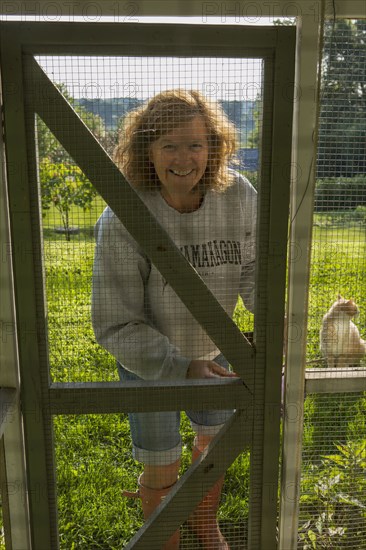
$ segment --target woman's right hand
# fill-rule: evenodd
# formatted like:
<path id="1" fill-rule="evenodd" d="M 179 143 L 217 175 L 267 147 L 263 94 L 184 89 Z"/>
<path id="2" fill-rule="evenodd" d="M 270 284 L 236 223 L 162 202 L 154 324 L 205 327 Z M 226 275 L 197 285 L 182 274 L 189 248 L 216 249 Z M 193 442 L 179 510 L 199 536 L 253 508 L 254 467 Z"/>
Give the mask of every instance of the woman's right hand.
<path id="1" fill-rule="evenodd" d="M 207 360 L 192 360 L 189 365 L 186 377 L 190 379 L 220 378 L 223 377 L 237 377 L 237 374 L 229 371 L 225 368 L 219 365 L 213 361 Z"/>

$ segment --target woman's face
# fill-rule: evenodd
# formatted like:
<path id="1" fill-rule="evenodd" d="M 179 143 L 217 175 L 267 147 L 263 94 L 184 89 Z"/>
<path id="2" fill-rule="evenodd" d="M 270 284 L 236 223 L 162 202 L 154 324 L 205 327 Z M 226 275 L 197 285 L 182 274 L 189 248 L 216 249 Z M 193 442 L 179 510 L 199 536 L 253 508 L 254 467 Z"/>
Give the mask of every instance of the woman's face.
<path id="1" fill-rule="evenodd" d="M 150 159 L 154 165 L 156 172 L 161 184 L 161 192 L 166 201 L 174 208 L 181 210 L 193 203 L 193 197 L 197 198 L 197 185 L 205 172 L 207 165 L 209 151 L 206 125 L 201 115 L 196 117 L 157 139 L 150 147 Z"/>

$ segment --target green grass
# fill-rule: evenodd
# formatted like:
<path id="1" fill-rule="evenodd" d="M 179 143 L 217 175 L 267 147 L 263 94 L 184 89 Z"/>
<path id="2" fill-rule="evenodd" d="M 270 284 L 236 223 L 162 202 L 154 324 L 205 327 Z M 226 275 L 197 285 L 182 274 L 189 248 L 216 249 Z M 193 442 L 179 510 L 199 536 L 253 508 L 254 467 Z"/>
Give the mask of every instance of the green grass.
<path id="1" fill-rule="evenodd" d="M 353 298 L 358 305 L 361 313 L 354 321 L 359 328 L 361 334 L 366 339 L 366 304 L 365 300 L 366 292 L 366 228 L 358 226 L 354 227 L 339 228 L 315 227 L 313 232 L 312 255 L 312 263 L 309 292 L 308 343 L 308 359 L 311 360 L 320 357 L 319 342 L 319 331 L 323 317 L 339 294 L 346 298 Z"/>
<path id="2" fill-rule="evenodd" d="M 131 444 L 127 416 L 122 414 L 104 415 L 57 416 L 54 420 L 60 539 L 61 548 L 66 550 L 121 549 L 143 522 L 139 502 L 122 497 L 122 489 L 135 490 L 141 467 L 131 456 Z M 96 344 L 90 321 L 91 276 L 94 251 L 93 225 L 103 209 L 103 203 L 99 198 L 84 218 L 77 210 L 71 212 L 71 224 L 79 226 L 80 232 L 67 243 L 64 236 L 54 233 L 53 227 L 61 224 L 56 211 L 49 211 L 44 220 L 45 234 L 44 247 L 47 288 L 47 310 L 51 372 L 54 381 L 97 381 L 118 380 L 114 359 Z M 340 292 L 346 297 L 353 297 L 360 306 L 361 313 L 357 323 L 362 334 L 366 336 L 366 315 L 364 299 L 366 295 L 365 264 L 365 229 L 361 227 L 335 227 L 315 226 L 310 287 L 308 349 L 308 360 L 319 357 L 319 330 L 322 317 Z M 249 466 L 249 453 L 243 453 L 230 468 L 226 477 L 220 514 L 223 529 L 231 533 L 239 532 L 243 535 L 248 514 Z M 314 428 L 320 413 L 314 398 L 307 398 L 304 447 L 315 452 L 319 434 Z M 355 407 L 353 416 L 343 428 L 349 437 L 365 432 L 364 403 Z M 183 450 L 182 472 L 188 467 L 193 434 L 184 413 L 182 423 Z M 239 303 L 235 316 L 236 321 L 242 330 L 252 330 L 253 319 Z"/>
<path id="3" fill-rule="evenodd" d="M 141 466 L 131 458 L 131 446 L 127 418 L 123 415 L 93 415 L 74 418 L 59 417 L 55 418 L 61 542 L 62 548 L 112 548 L 121 548 L 142 522 L 141 511 L 136 502 L 122 497 L 122 488 L 134 490 Z M 61 381 L 113 380 L 117 378 L 114 360 L 95 343 L 90 323 L 90 286 L 94 246 L 91 231 L 84 227 L 84 233 L 73 238 L 70 243 L 48 236 L 45 242 L 48 292 L 52 298 L 49 303 L 50 347 L 54 380 Z M 319 330 L 321 319 L 340 291 L 346 297 L 354 297 L 361 307 L 360 330 L 365 334 L 365 312 L 362 297 L 366 295 L 364 272 L 365 233 L 361 227 L 349 229 L 314 227 L 313 264 L 310 288 L 309 337 L 308 353 L 310 359 L 319 356 Z M 245 452 L 230 468 L 226 477 L 223 502 L 220 511 L 220 521 L 231 528 L 245 524 L 248 513 L 249 457 Z M 319 424 L 312 424 L 321 413 L 310 398 L 307 407 L 307 424 L 305 428 L 305 445 L 316 452 L 319 446 Z M 189 464 L 189 455 L 193 436 L 186 418 L 183 416 L 183 440 L 184 446 L 182 472 Z M 239 303 L 235 318 L 241 329 L 249 331 L 252 327 L 253 319 Z"/>
<path id="4" fill-rule="evenodd" d="M 55 417 L 55 425 L 61 547 L 65 549 L 122 548 L 142 522 L 141 510 L 137 502 L 122 497 L 122 489 L 134 490 L 141 467 L 131 456 L 131 445 L 127 417 L 122 415 L 94 415 L 74 417 Z M 94 248 L 91 227 L 86 225 L 70 243 L 48 231 L 45 243 L 51 364 L 53 379 L 59 381 L 117 380 L 114 360 L 95 343 L 90 321 L 91 276 Z M 316 227 L 314 231 L 313 265 L 310 289 L 309 339 L 308 351 L 310 359 L 319 356 L 319 328 L 322 317 L 339 292 L 348 297 L 354 297 L 361 307 L 360 326 L 361 332 L 365 333 L 365 312 L 362 297 L 366 295 L 364 268 L 365 233 L 362 228 L 349 229 Z M 232 529 L 244 526 L 248 515 L 249 455 L 244 452 L 230 468 L 226 477 L 223 502 L 220 511 L 220 521 Z M 193 436 L 187 418 L 183 415 L 182 425 L 183 449 L 182 472 L 188 465 Z M 305 443 L 313 447 L 319 443 L 319 431 L 310 429 L 319 412 L 313 402 L 309 406 Z M 252 327 L 253 319 L 239 303 L 235 317 L 241 329 L 249 331 Z M 93 212 L 94 221 L 98 217 L 102 203 Z"/>
<path id="5" fill-rule="evenodd" d="M 90 209 L 85 212 L 76 206 L 71 206 L 69 214 L 70 222 L 70 226 L 75 227 L 79 227 L 82 229 L 91 229 L 95 223 L 105 207 L 105 203 L 101 197 L 97 196 L 94 200 Z M 52 229 L 55 227 L 62 227 L 62 219 L 60 213 L 55 207 L 52 207 L 48 210 L 43 210 L 43 227 Z"/>
<path id="6" fill-rule="evenodd" d="M 300 503 L 300 539 L 299 548 L 365 548 L 366 526 L 364 509 L 366 505 L 366 461 L 355 473 L 354 466 L 357 456 L 351 452 L 357 444 L 361 450 L 366 443 L 366 395 L 358 394 L 310 395 L 306 397 L 304 411 L 305 415 L 303 445 L 302 484 Z M 360 224 L 347 223 L 340 226 L 333 216 L 322 216 L 316 222 L 313 233 L 312 252 L 312 266 L 310 279 L 307 358 L 312 361 L 320 358 L 319 334 L 322 318 L 339 294 L 346 298 L 353 298 L 359 306 L 360 316 L 355 320 L 362 337 L 366 339 L 366 304 L 364 299 L 366 295 L 366 228 Z M 339 447 L 348 450 L 351 456 L 341 462 Z M 343 466 L 337 469 L 327 457 L 331 456 Z M 350 486 L 351 479 L 356 479 L 356 488 Z M 325 367 L 324 363 L 318 363 L 318 367 Z M 366 366 L 365 357 L 361 365 Z"/>
<path id="7" fill-rule="evenodd" d="M 121 549 L 143 523 L 140 505 L 136 501 L 122 496 L 122 489 L 136 490 L 138 477 L 142 466 L 132 458 L 128 418 L 123 414 L 107 415 L 56 416 L 54 422 L 56 449 L 56 464 L 59 516 L 60 542 L 62 549 Z M 53 382 L 105 381 L 118 379 L 114 359 L 95 342 L 90 316 L 91 279 L 94 251 L 94 240 L 88 212 L 84 224 L 79 211 L 71 216 L 71 225 L 78 225 L 81 231 L 67 242 L 64 237 L 53 232 L 52 223 L 57 226 L 60 221 L 52 211 L 45 222 L 45 234 L 44 247 L 47 290 L 50 364 Z M 249 453 L 243 453 L 231 467 L 227 476 L 220 516 L 223 529 L 238 536 L 244 530 L 248 511 L 249 467 Z M 189 466 L 191 449 L 194 436 L 187 417 L 182 413 L 182 437 L 183 441 L 182 472 Z M 249 331 L 252 324 L 252 316 L 243 314 L 243 307 L 239 306 L 237 316 L 242 328 Z M 98 217 L 103 205 L 101 201 L 92 212 L 94 222 Z M 184 537 L 189 542 L 189 533 L 185 531 Z"/>

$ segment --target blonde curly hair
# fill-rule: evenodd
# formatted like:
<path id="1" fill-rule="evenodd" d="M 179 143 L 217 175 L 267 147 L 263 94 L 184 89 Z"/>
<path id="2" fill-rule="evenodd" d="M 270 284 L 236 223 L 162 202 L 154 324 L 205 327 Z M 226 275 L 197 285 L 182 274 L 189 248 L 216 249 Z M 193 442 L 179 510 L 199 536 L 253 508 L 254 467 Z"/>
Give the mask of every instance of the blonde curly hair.
<path id="1" fill-rule="evenodd" d="M 200 183 L 205 190 L 210 189 L 222 191 L 232 183 L 228 169 L 228 161 L 235 153 L 238 147 L 237 131 L 217 102 L 210 101 L 199 92 L 195 90 L 174 89 L 159 93 L 138 109 L 129 113 L 125 119 L 119 135 L 119 141 L 114 152 L 114 160 L 131 185 L 139 188 L 152 190 L 160 188 L 160 183 L 150 158 L 150 148 L 153 142 L 181 125 L 197 116 L 202 116 L 206 126 L 209 151 L 207 167 Z"/>

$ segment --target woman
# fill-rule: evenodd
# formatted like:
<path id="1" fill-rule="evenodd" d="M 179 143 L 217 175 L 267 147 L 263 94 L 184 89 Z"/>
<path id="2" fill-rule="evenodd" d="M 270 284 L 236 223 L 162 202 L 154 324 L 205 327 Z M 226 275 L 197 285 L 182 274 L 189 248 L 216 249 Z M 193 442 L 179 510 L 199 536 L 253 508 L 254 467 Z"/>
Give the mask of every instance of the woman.
<path id="1" fill-rule="evenodd" d="M 256 192 L 248 181 L 228 167 L 228 162 L 235 152 L 237 145 L 235 129 L 217 103 L 211 103 L 196 91 L 176 89 L 160 93 L 127 117 L 115 153 L 115 159 L 122 172 L 189 261 L 198 272 L 227 312 L 232 316 L 239 294 L 249 310 L 253 310 L 255 221 L 256 211 Z M 96 250 L 93 277 L 93 325 L 98 342 L 116 357 L 120 380 L 173 380 L 235 376 L 228 368 L 227 361 L 108 206 L 96 224 Z M 139 490 L 145 518 L 149 516 L 177 481 L 180 464 L 181 448 L 178 412 L 134 413 L 129 415 L 134 457 L 145 465 L 139 480 Z M 204 548 L 229 549 L 215 519 L 224 478 L 217 482 L 192 515 L 189 522 Z M 196 435 L 192 458 L 196 460 L 230 416 L 233 411 L 215 411 L 187 412 Z M 179 530 L 163 548 L 179 548 Z"/>

